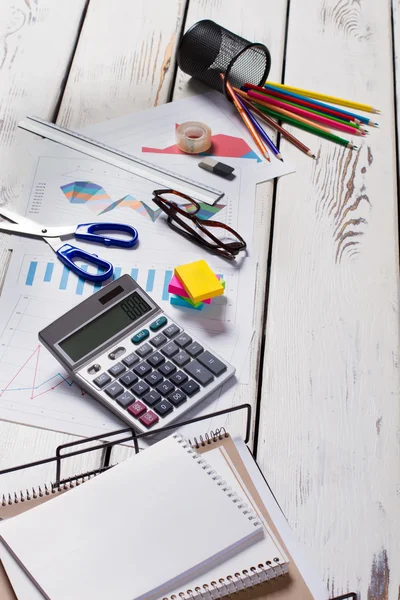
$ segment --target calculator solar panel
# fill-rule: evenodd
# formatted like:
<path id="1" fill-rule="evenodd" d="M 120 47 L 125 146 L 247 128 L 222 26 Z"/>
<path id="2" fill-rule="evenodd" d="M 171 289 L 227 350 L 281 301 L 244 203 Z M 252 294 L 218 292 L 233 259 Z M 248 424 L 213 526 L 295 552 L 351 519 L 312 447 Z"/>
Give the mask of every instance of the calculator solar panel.
<path id="1" fill-rule="evenodd" d="M 220 386 L 235 372 L 234 367 L 198 340 L 162 311 L 129 275 L 125 275 L 84 301 L 38 334 L 41 341 L 68 370 L 79 384 L 94 397 L 120 417 L 130 426 L 141 432 L 156 430 L 169 424 L 199 403 Z"/>

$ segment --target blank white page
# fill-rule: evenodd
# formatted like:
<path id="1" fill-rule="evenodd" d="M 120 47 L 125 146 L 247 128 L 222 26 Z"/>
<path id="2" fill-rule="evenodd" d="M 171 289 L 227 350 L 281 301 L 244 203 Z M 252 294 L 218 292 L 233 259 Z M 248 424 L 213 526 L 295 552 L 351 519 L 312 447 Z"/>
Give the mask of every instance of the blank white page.
<path id="1" fill-rule="evenodd" d="M 207 568 L 214 559 L 254 541 L 262 534 L 262 526 L 250 520 L 183 446 L 175 437 L 171 436 L 79 487 L 23 514 L 0 524 L 0 536 L 47 599 L 54 600 L 70 600 L 72 593 L 75 600 L 99 599 L 137 600 L 158 597 L 200 566 Z"/>

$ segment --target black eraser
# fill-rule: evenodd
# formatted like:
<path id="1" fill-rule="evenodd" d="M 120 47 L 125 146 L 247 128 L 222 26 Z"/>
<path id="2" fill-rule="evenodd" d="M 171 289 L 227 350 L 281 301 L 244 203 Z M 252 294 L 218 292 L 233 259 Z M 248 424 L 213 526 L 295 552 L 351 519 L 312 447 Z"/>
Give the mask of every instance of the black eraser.
<path id="1" fill-rule="evenodd" d="M 234 168 L 224 163 L 217 161 L 212 158 L 206 158 L 199 163 L 199 167 L 204 169 L 215 174 L 219 175 L 223 177 L 227 177 L 233 173 Z"/>

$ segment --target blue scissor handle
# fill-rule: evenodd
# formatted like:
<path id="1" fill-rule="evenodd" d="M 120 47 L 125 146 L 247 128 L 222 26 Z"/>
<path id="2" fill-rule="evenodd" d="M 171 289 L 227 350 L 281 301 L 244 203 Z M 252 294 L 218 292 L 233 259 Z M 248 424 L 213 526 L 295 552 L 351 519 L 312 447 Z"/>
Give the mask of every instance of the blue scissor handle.
<path id="1" fill-rule="evenodd" d="M 78 276 L 85 280 L 97 283 L 109 279 L 113 274 L 113 265 L 107 261 L 101 259 L 96 255 L 87 252 L 69 244 L 65 244 L 57 250 L 56 253 L 60 260 Z M 85 263 L 94 265 L 104 271 L 96 274 L 91 274 L 81 268 L 73 262 L 73 259 L 79 259 L 85 261 Z"/>
<path id="2" fill-rule="evenodd" d="M 103 244 L 107 246 L 126 247 L 131 247 L 135 246 L 138 240 L 138 232 L 134 227 L 127 224 L 119 223 L 85 223 L 78 225 L 75 231 L 75 238 L 86 240 L 90 242 Z M 100 231 L 108 231 L 125 232 L 132 236 L 131 239 L 126 240 L 124 239 L 112 238 L 105 236 L 95 234 Z"/>

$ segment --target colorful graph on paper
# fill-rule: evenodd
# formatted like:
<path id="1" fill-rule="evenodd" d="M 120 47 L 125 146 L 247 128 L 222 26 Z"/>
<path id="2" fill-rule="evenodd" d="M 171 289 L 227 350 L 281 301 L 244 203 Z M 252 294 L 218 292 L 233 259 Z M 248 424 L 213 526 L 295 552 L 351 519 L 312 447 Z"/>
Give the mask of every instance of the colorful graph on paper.
<path id="1" fill-rule="evenodd" d="M 81 204 L 86 206 L 90 211 L 94 212 L 98 215 L 102 215 L 117 208 L 128 208 L 136 211 L 138 214 L 154 223 L 162 212 L 159 208 L 154 209 L 144 202 L 136 199 L 129 193 L 118 200 L 113 201 L 102 186 L 90 181 L 73 181 L 60 187 L 62 191 L 71 204 Z M 197 214 L 200 219 L 207 220 L 215 215 L 226 206 L 222 204 L 209 205 L 209 204 L 200 202 L 200 210 Z"/>
<path id="2" fill-rule="evenodd" d="M 223 134 L 212 135 L 212 143 L 211 148 L 207 151 L 200 154 L 206 156 L 241 158 L 247 158 L 256 160 L 258 162 L 262 162 L 259 157 L 242 138 L 232 136 Z M 171 145 L 163 148 L 147 147 L 142 147 L 142 152 L 146 153 L 161 154 L 184 154 L 175 143 Z M 180 125 L 176 124 L 176 128 Z"/>
<path id="3" fill-rule="evenodd" d="M 102 285 L 93 285 L 80 278 L 78 278 L 65 266 L 60 268 L 58 264 L 55 269 L 55 263 L 50 261 L 29 260 L 26 266 L 27 268 L 24 278 L 25 287 L 31 288 L 37 285 L 46 284 L 61 291 L 67 291 L 79 296 L 87 295 L 89 293 L 94 293 L 100 289 Z M 127 270 L 131 277 L 140 283 L 147 293 L 156 295 L 158 301 L 169 301 L 168 286 L 172 277 L 173 273 L 172 269 L 150 268 L 141 265 Z M 117 265 L 114 269 L 113 280 L 118 279 L 126 270 Z"/>
<path id="4" fill-rule="evenodd" d="M 38 343 L 37 332 L 72 306 L 70 304 L 28 295 L 21 295 L 15 302 L 0 337 L 0 409 L 2 417 L 18 422 L 27 422 L 27 416 L 30 424 L 61 431 L 67 431 L 82 435 L 92 435 L 121 427 L 121 422 L 82 390 L 44 347 Z"/>

